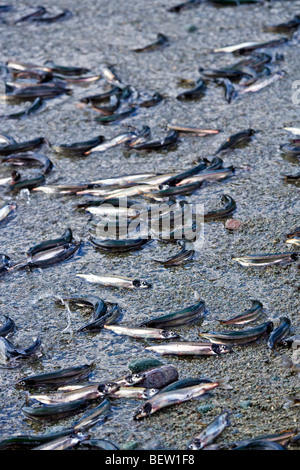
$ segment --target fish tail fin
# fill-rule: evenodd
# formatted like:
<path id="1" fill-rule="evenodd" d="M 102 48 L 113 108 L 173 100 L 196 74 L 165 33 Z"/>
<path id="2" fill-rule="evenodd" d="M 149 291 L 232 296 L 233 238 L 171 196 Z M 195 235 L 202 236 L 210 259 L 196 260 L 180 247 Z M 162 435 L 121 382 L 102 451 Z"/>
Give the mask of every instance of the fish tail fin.
<path id="1" fill-rule="evenodd" d="M 219 388 L 226 389 L 232 389 L 234 388 L 229 385 L 229 383 L 230 377 L 227 376 L 223 378 L 218 380 L 218 384 Z"/>

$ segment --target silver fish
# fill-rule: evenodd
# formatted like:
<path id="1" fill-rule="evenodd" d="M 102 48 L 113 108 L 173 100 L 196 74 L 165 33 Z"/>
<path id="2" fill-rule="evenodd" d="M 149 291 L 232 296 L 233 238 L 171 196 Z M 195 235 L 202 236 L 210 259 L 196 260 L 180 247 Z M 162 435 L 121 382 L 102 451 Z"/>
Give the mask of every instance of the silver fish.
<path id="1" fill-rule="evenodd" d="M 111 325 L 104 325 L 104 328 L 109 330 L 117 334 L 125 335 L 136 338 L 151 339 L 172 339 L 179 338 L 178 334 L 174 332 L 156 328 L 152 328 L 134 327 L 132 328 L 123 326 Z"/>
<path id="2" fill-rule="evenodd" d="M 150 346 L 145 348 L 146 350 L 150 350 L 163 355 L 187 355 L 206 356 L 217 355 L 226 353 L 231 352 L 231 348 L 225 345 L 218 345 L 211 342 L 202 342 L 174 342 L 160 345 Z"/>
<path id="3" fill-rule="evenodd" d="M 223 432 L 225 428 L 231 424 L 229 418 L 229 412 L 225 411 L 225 412 L 221 414 L 210 423 L 200 434 L 196 435 L 188 447 L 189 450 L 200 450 L 210 444 Z"/>
<path id="4" fill-rule="evenodd" d="M 104 286 L 113 287 L 123 288 L 136 289 L 143 289 L 151 287 L 151 284 L 146 281 L 141 280 L 133 278 L 124 277 L 113 275 L 104 275 L 82 274 L 78 274 L 75 276 L 85 279 L 87 282 L 100 284 Z"/>

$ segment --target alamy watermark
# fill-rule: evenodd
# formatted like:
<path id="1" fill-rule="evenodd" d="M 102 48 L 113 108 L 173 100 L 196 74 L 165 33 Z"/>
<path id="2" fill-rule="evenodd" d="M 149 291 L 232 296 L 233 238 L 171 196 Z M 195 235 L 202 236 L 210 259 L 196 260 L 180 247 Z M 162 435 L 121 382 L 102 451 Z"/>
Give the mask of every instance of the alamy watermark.
<path id="1" fill-rule="evenodd" d="M 169 203 L 151 204 L 146 206 L 143 204 L 130 204 L 126 197 L 118 200 L 118 205 L 113 205 L 108 202 L 92 208 L 91 212 L 100 219 L 96 222 L 96 236 L 100 238 L 118 239 L 135 238 L 149 239 L 154 238 L 173 241 L 181 240 L 189 242 L 197 243 L 197 246 L 202 246 L 204 239 L 204 205 L 200 204 L 180 202 Z"/>

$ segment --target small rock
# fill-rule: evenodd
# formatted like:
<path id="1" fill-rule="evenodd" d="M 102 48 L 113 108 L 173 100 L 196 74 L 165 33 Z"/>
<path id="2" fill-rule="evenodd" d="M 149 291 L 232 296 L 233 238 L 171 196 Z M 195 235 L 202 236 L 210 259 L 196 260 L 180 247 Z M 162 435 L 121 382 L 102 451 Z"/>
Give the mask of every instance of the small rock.
<path id="1" fill-rule="evenodd" d="M 242 223 L 242 222 L 236 219 L 228 219 L 225 224 L 225 228 L 229 230 L 237 230 L 241 227 Z"/>
<path id="2" fill-rule="evenodd" d="M 212 404 L 205 404 L 207 405 L 202 405 L 198 407 L 197 406 L 197 411 L 202 414 L 204 414 L 211 410 L 216 406 Z"/>

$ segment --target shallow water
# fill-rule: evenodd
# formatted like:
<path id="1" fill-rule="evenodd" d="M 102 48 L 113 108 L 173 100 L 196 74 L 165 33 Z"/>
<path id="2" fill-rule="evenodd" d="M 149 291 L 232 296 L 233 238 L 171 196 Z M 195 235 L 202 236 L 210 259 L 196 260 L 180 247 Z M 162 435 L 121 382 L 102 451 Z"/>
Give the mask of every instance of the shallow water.
<path id="1" fill-rule="evenodd" d="M 292 82 L 298 79 L 299 61 L 298 42 L 267 50 L 284 56 L 275 66 L 285 71 L 285 77 L 265 89 L 228 104 L 224 98 L 223 89 L 210 83 L 203 99 L 186 103 L 176 100 L 177 94 L 184 90 L 179 84 L 180 79 L 198 79 L 198 67 L 220 67 L 240 60 L 231 54 L 213 54 L 213 48 L 249 41 L 266 41 L 282 35 L 262 32 L 264 23 L 275 24 L 290 19 L 299 12 L 300 1 L 280 1 L 224 8 L 205 5 L 178 14 L 168 13 L 169 3 L 157 0 L 150 2 L 113 2 L 106 0 L 76 4 L 70 0 L 55 2 L 59 8 L 68 8 L 74 13 L 72 18 L 56 24 L 2 24 L 1 64 L 9 59 L 40 64 L 52 59 L 55 63 L 88 67 L 96 74 L 101 63 L 111 63 L 124 83 L 163 94 L 165 100 L 154 108 L 140 109 L 136 115 L 113 125 L 103 126 L 93 121 L 98 114 L 90 108 L 79 109 L 76 105 L 81 98 L 100 90 L 100 85 L 94 84 L 87 87 L 71 85 L 74 94 L 48 101 L 43 111 L 19 121 L 2 121 L 0 130 L 20 141 L 42 136 L 52 144 L 69 143 L 89 139 L 100 134 L 108 139 L 122 132 L 125 124 L 150 125 L 154 138 L 165 136 L 167 122 L 223 130 L 218 136 L 204 137 L 182 136 L 175 150 L 156 152 L 126 152 L 121 147 L 83 158 L 58 157 L 46 144 L 42 149 L 56 165 L 47 178 L 47 184 L 80 182 L 132 173 L 181 171 L 191 166 L 195 158 L 213 155 L 228 136 L 240 130 L 252 128 L 258 131 L 248 145 L 224 154 L 224 166 L 235 165 L 236 175 L 221 183 L 207 185 L 192 195 L 190 201 L 204 204 L 206 212 L 218 206 L 220 194 L 230 194 L 238 204 L 234 217 L 242 222 L 242 229 L 232 233 L 224 229 L 224 221 L 205 223 L 205 243 L 193 260 L 184 266 L 168 269 L 153 262 L 153 258 L 165 259 L 179 251 L 174 245 L 153 241 L 140 251 L 121 255 L 109 255 L 94 248 L 89 241 L 93 217 L 77 211 L 76 204 L 84 199 L 22 191 L 14 199 L 19 209 L 2 225 L 1 250 L 15 260 L 23 258 L 29 248 L 41 240 L 56 238 L 71 226 L 76 240 L 83 240 L 82 251 L 69 261 L 47 269 L 13 273 L 2 277 L 1 314 L 9 315 L 19 328 L 11 341 L 29 344 L 35 335 L 41 334 L 44 355 L 37 359 L 23 361 L 17 369 L 1 370 L 1 438 L 16 434 L 42 433 L 67 427 L 78 417 L 48 423 L 31 421 L 21 412 L 25 392 L 14 387 L 16 381 L 25 375 L 96 361 L 91 379 L 112 380 L 127 373 L 130 360 L 151 355 L 144 350 L 150 342 L 117 336 L 107 330 L 92 334 L 78 334 L 74 331 L 89 318 L 79 310 L 70 312 L 56 304 L 55 298 L 65 295 L 97 295 L 124 308 L 123 324 L 134 325 L 161 312 L 167 313 L 193 303 L 195 290 L 205 300 L 209 313 L 204 325 L 178 329 L 185 340 L 198 340 L 198 332 L 214 330 L 218 324 L 209 321 L 217 317 L 227 318 L 249 308 L 251 298 L 262 301 L 268 315 L 275 319 L 285 315 L 291 319 L 295 333 L 299 333 L 298 265 L 260 269 L 244 268 L 231 261 L 232 256 L 262 253 L 293 251 L 284 242 L 286 233 L 299 225 L 299 187 L 283 182 L 283 174 L 298 173 L 299 159 L 282 156 L 280 147 L 290 136 L 282 127 L 299 127 L 299 106 L 292 103 Z M 232 390 L 216 390 L 211 396 L 164 410 L 141 422 L 134 422 L 133 416 L 140 403 L 136 400 L 112 400 L 112 415 L 106 423 L 91 430 L 93 437 L 110 439 L 120 446 L 136 440 L 139 448 L 185 449 L 192 436 L 224 409 L 232 410 L 232 424 L 218 440 L 230 442 L 299 426 L 298 407 L 283 408 L 285 395 L 299 395 L 299 378 L 282 368 L 280 355 L 270 355 L 264 339 L 246 347 L 236 347 L 233 354 L 201 359 L 163 358 L 163 362 L 175 365 L 181 378 L 200 375 L 214 379 L 229 376 Z M 114 290 L 87 283 L 76 277 L 77 273 L 110 273 L 141 278 L 151 282 L 154 288 L 140 291 Z M 170 39 L 170 46 L 150 53 L 136 54 L 131 50 L 154 42 L 159 31 Z M 215 406 L 203 416 L 196 411 L 199 406 L 208 403 Z M 1 202 L 12 201 L 12 195 L 1 188 Z M 1 103 L 1 114 L 11 112 L 13 108 Z M 10 174 L 9 167 L 1 167 L 1 178 Z M 32 175 L 36 170 L 20 169 L 21 174 Z M 53 9 L 53 2 L 45 1 L 43 5 Z M 279 354 L 292 354 L 279 348 Z M 7 21 L 15 16 L 6 14 Z"/>

